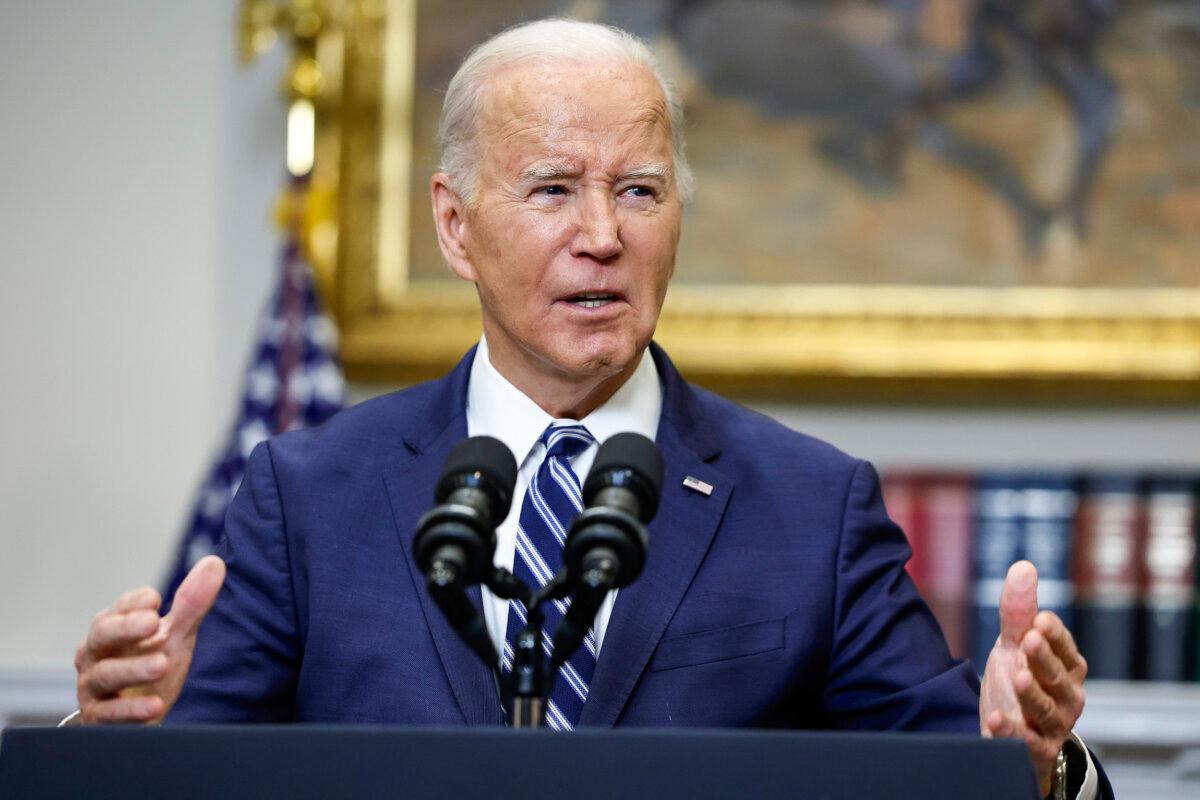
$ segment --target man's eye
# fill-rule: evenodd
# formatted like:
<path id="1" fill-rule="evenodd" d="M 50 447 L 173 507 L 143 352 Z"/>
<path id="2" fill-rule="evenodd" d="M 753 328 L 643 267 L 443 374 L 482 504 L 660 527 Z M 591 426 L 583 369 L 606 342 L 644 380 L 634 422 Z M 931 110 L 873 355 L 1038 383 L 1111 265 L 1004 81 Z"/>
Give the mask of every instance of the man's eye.
<path id="1" fill-rule="evenodd" d="M 553 196 L 566 195 L 566 187 L 559 185 L 549 185 L 538 188 L 535 193 Z"/>
<path id="2" fill-rule="evenodd" d="M 634 197 L 653 197 L 655 193 L 651 187 L 639 185 L 637 186 L 632 186 L 626 189 L 625 193 Z"/>

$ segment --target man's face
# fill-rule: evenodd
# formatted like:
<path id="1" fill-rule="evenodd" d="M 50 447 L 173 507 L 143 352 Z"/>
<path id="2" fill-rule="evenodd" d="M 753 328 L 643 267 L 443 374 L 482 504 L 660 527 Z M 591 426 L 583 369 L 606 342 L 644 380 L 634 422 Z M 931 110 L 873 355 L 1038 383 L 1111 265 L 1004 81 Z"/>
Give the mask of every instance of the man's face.
<path id="1" fill-rule="evenodd" d="M 503 70 L 488 81 L 479 127 L 480 164 L 474 203 L 460 209 L 461 258 L 448 257 L 457 274 L 477 284 L 489 346 L 496 366 L 535 380 L 547 375 L 554 380 L 604 378 L 631 368 L 652 337 L 672 272 L 680 230 L 681 202 L 676 190 L 669 121 L 663 94 L 647 68 L 621 63 L 595 66 L 516 67 Z"/>

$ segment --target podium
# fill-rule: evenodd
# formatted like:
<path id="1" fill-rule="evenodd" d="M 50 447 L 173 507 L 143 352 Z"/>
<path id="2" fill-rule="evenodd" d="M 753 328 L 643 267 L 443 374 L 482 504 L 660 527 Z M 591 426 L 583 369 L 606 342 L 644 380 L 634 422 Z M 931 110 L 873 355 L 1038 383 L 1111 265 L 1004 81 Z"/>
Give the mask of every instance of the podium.
<path id="1" fill-rule="evenodd" d="M 0 798 L 335 798 L 339 797 L 474 798 L 754 798 L 870 798 L 874 800 L 967 797 L 977 800 L 1030 800 L 1037 796 L 1036 780 L 1024 746 L 1016 741 L 992 741 L 966 736 L 670 729 L 584 729 L 571 733 L 537 730 L 242 725 L 216 726 L 9 729 L 0 739 Z"/>

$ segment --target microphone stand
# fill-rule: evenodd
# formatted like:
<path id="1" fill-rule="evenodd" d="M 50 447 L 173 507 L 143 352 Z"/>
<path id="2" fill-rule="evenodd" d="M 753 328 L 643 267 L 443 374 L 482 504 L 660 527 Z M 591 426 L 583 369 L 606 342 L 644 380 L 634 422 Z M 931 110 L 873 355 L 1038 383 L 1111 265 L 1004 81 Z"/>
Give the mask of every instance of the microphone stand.
<path id="1" fill-rule="evenodd" d="M 512 693 L 510 719 L 511 727 L 519 729 L 540 728 L 545 726 L 545 699 L 548 695 L 546 683 L 546 673 L 542 656 L 543 638 L 542 629 L 543 615 L 539 605 L 528 609 L 527 624 L 516 640 L 512 670 Z"/>
<path id="2" fill-rule="evenodd" d="M 543 656 L 544 646 L 543 628 L 544 618 L 543 607 L 546 602 L 566 597 L 570 590 L 565 570 L 559 572 L 547 584 L 534 592 L 520 579 L 505 568 L 497 567 L 485 580 L 486 586 L 500 599 L 519 600 L 526 606 L 526 625 L 516 639 L 510 680 L 507 685 L 497 665 L 493 667 L 506 700 L 510 727 L 524 729 L 545 727 L 545 715 L 546 701 L 553 687 L 554 670 L 546 670 L 547 659 Z"/>
<path id="3" fill-rule="evenodd" d="M 468 598 L 458 572 L 451 563 L 438 559 L 433 565 L 427 579 L 428 589 L 452 627 L 492 672 L 497 682 L 511 727 L 525 729 L 545 727 L 546 702 L 552 690 L 557 669 L 578 647 L 582 639 L 560 656 L 557 646 L 553 661 L 544 656 L 543 609 L 546 602 L 567 597 L 570 592 L 566 569 L 562 570 L 535 592 L 510 571 L 501 567 L 494 568 L 483 581 L 497 598 L 522 601 L 526 608 L 526 625 L 516 639 L 511 675 L 505 676 L 483 619 Z"/>
<path id="4" fill-rule="evenodd" d="M 522 601 L 526 609 L 526 625 L 516 638 L 511 674 L 506 677 L 483 620 L 467 597 L 456 570 L 440 560 L 435 562 L 428 579 L 430 591 L 455 630 L 492 671 L 499 688 L 510 726 L 521 729 L 545 728 L 546 705 L 559 669 L 582 644 L 598 610 L 610 590 L 619 584 L 620 557 L 609 547 L 602 544 L 587 552 L 580 565 L 581 572 L 570 607 L 555 632 L 555 645 L 548 657 L 544 655 L 543 608 L 546 602 L 567 598 L 572 591 L 568 568 L 564 567 L 536 592 L 508 569 L 496 566 L 482 581 L 497 598 Z M 641 526 L 635 519 L 630 524 Z"/>
<path id="5" fill-rule="evenodd" d="M 495 674 L 499 676 L 499 659 L 483 621 L 470 601 L 456 569 L 443 561 L 437 561 L 433 565 L 427 578 L 427 586 L 433 598 L 453 628 L 480 658 Z"/>
<path id="6" fill-rule="evenodd" d="M 545 728 L 546 703 L 552 691 L 558 670 L 581 645 L 603 600 L 616 583 L 620 560 L 610 549 L 601 546 L 587 556 L 571 605 L 555 633 L 555 647 L 548 657 L 544 655 L 544 603 L 569 597 L 572 590 L 567 568 L 563 568 L 538 590 L 532 590 L 507 568 L 495 567 L 482 581 L 500 599 L 521 601 L 526 607 L 526 625 L 516 638 L 511 672 L 507 680 L 483 622 L 459 586 L 458 591 L 447 591 L 449 580 L 439 580 L 437 571 L 430 576 L 430 587 L 443 610 L 454 624 L 455 629 L 493 672 L 500 690 L 510 726 L 521 729 Z"/>

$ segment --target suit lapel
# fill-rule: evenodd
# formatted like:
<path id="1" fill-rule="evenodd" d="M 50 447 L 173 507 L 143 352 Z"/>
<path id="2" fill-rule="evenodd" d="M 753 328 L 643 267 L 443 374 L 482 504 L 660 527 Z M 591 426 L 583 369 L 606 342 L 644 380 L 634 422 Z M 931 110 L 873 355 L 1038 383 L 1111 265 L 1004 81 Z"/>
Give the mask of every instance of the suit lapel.
<path id="1" fill-rule="evenodd" d="M 691 391 L 659 348 L 651 346 L 664 386 L 663 411 L 656 440 L 664 458 L 664 477 L 659 509 L 649 528 L 650 541 L 644 573 L 632 584 L 620 590 L 607 627 L 589 693 L 580 718 L 580 725 L 611 726 L 616 722 L 704 558 L 719 525 L 733 487 L 732 481 L 708 463 L 719 451 L 693 417 Z M 683 480 L 690 475 L 715 487 L 709 496 L 683 486 Z"/>
<path id="2" fill-rule="evenodd" d="M 404 438 L 405 450 L 398 460 L 385 468 L 384 479 L 402 549 L 432 638 L 440 658 L 452 692 L 465 722 L 470 725 L 500 724 L 502 720 L 500 700 L 492 674 L 451 628 L 427 590 L 425 576 L 418 570 L 412 557 L 412 547 L 417 520 L 432 504 L 436 482 L 444 462 L 453 446 L 466 436 L 466 388 L 474 353 L 473 348 L 450 374 L 433 385 L 429 402 L 423 410 L 415 413 Z M 477 608 L 481 605 L 479 588 L 472 588 L 470 595 Z"/>

